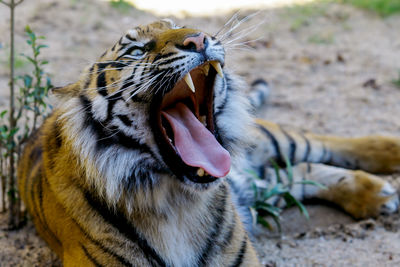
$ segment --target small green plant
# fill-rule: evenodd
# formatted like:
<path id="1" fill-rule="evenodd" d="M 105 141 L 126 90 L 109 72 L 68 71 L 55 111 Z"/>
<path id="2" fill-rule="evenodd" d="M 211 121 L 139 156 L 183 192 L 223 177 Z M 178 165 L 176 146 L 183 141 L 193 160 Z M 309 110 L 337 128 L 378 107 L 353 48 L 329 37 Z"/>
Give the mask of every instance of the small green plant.
<path id="1" fill-rule="evenodd" d="M 392 80 L 392 82 L 396 87 L 400 88 L 400 70 L 398 73 L 398 77 L 396 79 Z"/>
<path id="2" fill-rule="evenodd" d="M 354 6 L 372 11 L 377 13 L 381 16 L 386 17 L 384 16 L 389 16 L 398 13 L 400 13 L 400 1 L 398 0 L 335 0 L 335 2 L 354 5 Z"/>
<path id="3" fill-rule="evenodd" d="M 23 83 L 20 86 L 20 93 L 17 99 L 19 103 L 19 108 L 17 118 L 19 120 L 25 110 L 25 113 L 31 112 L 33 115 L 33 121 L 31 125 L 29 125 L 29 118 L 28 114 L 25 114 L 25 133 L 21 136 L 23 141 L 27 138 L 29 134 L 37 128 L 38 119 L 47 115 L 47 105 L 45 101 L 49 90 L 52 86 L 50 76 L 44 72 L 43 67 L 44 65 L 48 64 L 48 61 L 39 59 L 41 49 L 46 48 L 47 45 L 37 43 L 40 40 L 44 40 L 45 36 L 38 36 L 31 30 L 29 26 L 26 26 L 25 31 L 28 37 L 27 44 L 32 48 L 32 56 L 22 54 L 22 56 L 26 58 L 33 68 L 32 75 L 28 74 L 18 76 L 17 79 Z"/>
<path id="4" fill-rule="evenodd" d="M 133 4 L 125 0 L 112 0 L 111 2 L 110 0 L 110 5 L 117 10 L 122 13 L 127 13 L 133 8 Z"/>
<path id="5" fill-rule="evenodd" d="M 264 216 L 270 216 L 274 221 L 280 234 L 282 231 L 280 221 L 282 211 L 282 208 L 277 207 L 270 203 L 269 200 L 280 198 L 285 201 L 285 207 L 289 207 L 296 206 L 307 219 L 309 219 L 309 215 L 305 206 L 290 193 L 290 191 L 294 184 L 305 184 L 317 186 L 323 189 L 326 189 L 326 187 L 314 181 L 308 180 L 304 180 L 297 182 L 294 181 L 292 165 L 289 160 L 285 157 L 285 162 L 286 166 L 285 171 L 288 179 L 287 183 L 283 183 L 280 172 L 281 169 L 277 163 L 273 160 L 271 160 L 271 164 L 274 169 L 276 179 L 276 183 L 266 188 L 258 186 L 255 180 L 261 180 L 254 172 L 250 172 L 254 180 L 253 185 L 252 183 L 255 199 L 254 204 L 252 208 L 256 215 L 256 222 L 270 230 L 274 229 Z"/>
<path id="6" fill-rule="evenodd" d="M 27 26 L 24 30 L 28 37 L 27 43 L 31 49 L 30 55 L 22 54 L 21 56 L 32 68 L 32 73 L 18 76 L 13 79 L 13 83 L 19 85 L 19 92 L 15 97 L 16 102 L 12 105 L 12 109 L 0 111 L 0 170 L 2 197 L 2 210 L 6 210 L 6 201 L 4 196 L 8 194 L 8 210 L 10 210 L 10 216 L 14 217 L 10 219 L 9 228 L 15 228 L 19 226 L 21 222 L 19 209 L 20 203 L 16 187 L 15 176 L 15 172 L 24 143 L 28 140 L 28 138 L 36 129 L 41 118 L 46 115 L 48 107 L 45 101 L 47 96 L 48 90 L 52 87 L 49 75 L 45 73 L 43 68 L 48 62 L 39 58 L 42 49 L 48 46 L 40 44 L 40 40 L 46 39 L 42 36 L 38 36 Z M 4 117 L 12 112 L 12 123 Z M 9 167 L 13 164 L 12 168 Z"/>

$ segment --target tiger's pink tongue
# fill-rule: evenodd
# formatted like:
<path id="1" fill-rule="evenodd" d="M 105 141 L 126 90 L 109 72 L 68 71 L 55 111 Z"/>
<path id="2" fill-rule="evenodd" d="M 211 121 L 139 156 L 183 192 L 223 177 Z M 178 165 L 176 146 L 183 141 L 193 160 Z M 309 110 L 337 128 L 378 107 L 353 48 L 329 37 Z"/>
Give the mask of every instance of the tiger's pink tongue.
<path id="1" fill-rule="evenodd" d="M 188 165 L 194 167 L 202 167 L 206 172 L 215 177 L 224 177 L 229 173 L 230 167 L 230 157 L 229 152 L 222 147 L 215 138 L 213 134 L 198 120 L 187 106 L 182 103 L 177 103 L 174 107 L 164 111 L 162 111 L 163 116 L 168 120 L 174 133 L 174 141 L 176 149 L 184 162 Z"/>

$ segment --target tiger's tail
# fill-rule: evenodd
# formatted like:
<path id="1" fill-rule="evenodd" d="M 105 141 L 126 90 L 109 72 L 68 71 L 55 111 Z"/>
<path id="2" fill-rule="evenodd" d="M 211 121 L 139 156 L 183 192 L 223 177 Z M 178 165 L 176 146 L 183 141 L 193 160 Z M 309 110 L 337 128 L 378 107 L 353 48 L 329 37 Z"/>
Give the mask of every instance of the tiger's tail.
<path id="1" fill-rule="evenodd" d="M 257 146 L 259 150 L 262 146 L 264 152 L 264 161 L 273 158 L 279 163 L 284 164 L 287 158 L 292 164 L 297 164 L 302 162 L 317 163 L 321 163 L 349 169 L 359 169 L 373 173 L 391 173 L 400 171 L 400 138 L 383 136 L 370 136 L 354 138 L 318 135 L 312 133 L 288 130 L 277 124 L 261 120 L 256 120 L 256 130 L 259 137 Z M 264 148 L 270 147 L 268 151 Z M 264 165 L 269 162 L 263 162 Z"/>
<path id="2" fill-rule="evenodd" d="M 248 96 L 251 106 L 256 110 L 260 108 L 267 103 L 268 100 L 271 92 L 270 85 L 263 79 L 257 79 L 251 84 L 251 88 L 248 94 Z"/>

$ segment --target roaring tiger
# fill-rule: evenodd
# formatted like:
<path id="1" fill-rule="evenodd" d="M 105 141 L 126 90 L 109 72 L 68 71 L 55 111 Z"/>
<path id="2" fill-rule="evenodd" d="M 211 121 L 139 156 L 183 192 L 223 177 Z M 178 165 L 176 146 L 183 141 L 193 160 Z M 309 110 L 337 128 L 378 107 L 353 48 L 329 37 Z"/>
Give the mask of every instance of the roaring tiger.
<path id="1" fill-rule="evenodd" d="M 248 208 L 254 199 L 248 170 L 253 170 L 268 184 L 276 183 L 275 174 L 269 166 L 270 158 L 282 163 L 287 157 L 293 165 L 294 182 L 291 191 L 298 200 L 317 197 L 336 203 L 354 217 L 361 218 L 397 210 L 398 204 L 396 189 L 376 176 L 360 170 L 349 170 L 342 167 L 380 173 L 398 171 L 400 166 L 400 139 L 384 137 L 344 138 L 321 136 L 287 130 L 273 123 L 252 118 L 250 101 L 256 106 L 261 103 L 268 90 L 267 84 L 261 81 L 254 84 L 254 90 L 248 98 L 242 93 L 244 84 L 224 67 L 224 46 L 218 38 L 201 31 L 177 26 L 170 20 L 161 21 L 129 30 L 119 41 L 84 72 L 78 82 L 52 90 L 58 102 L 53 112 L 26 145 L 18 170 L 20 194 L 39 233 L 63 261 L 64 266 L 260 266 L 255 250 L 251 242 L 252 218 Z M 327 186 L 323 188 L 299 182 L 303 179 L 313 180 Z M 280 206 L 279 198 L 272 198 L 270 202 Z M 281 179 L 287 179 L 283 170 Z"/>

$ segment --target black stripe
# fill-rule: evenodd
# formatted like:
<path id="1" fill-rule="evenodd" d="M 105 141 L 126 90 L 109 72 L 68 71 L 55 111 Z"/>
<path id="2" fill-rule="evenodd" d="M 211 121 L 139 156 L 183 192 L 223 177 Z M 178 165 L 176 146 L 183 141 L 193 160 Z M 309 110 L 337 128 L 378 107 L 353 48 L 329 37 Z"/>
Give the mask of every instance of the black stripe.
<path id="1" fill-rule="evenodd" d="M 179 56 L 165 61 L 163 61 L 159 63 L 158 62 L 158 66 L 160 66 L 168 64 L 178 60 L 186 58 L 186 57 L 184 54 L 183 56 Z"/>
<path id="2" fill-rule="evenodd" d="M 85 255 L 89 260 L 92 264 L 98 267 L 102 267 L 104 265 L 102 265 L 89 253 L 84 245 L 80 244 L 81 247 L 84 252 Z"/>
<path id="3" fill-rule="evenodd" d="M 159 60 L 165 58 L 172 56 L 176 54 L 176 52 L 172 52 L 168 53 L 163 55 L 164 54 L 157 54 L 152 63 L 154 63 Z"/>
<path id="4" fill-rule="evenodd" d="M 211 202 L 211 205 L 216 205 L 215 203 L 220 204 L 214 208 L 213 213 L 213 219 L 214 223 L 211 231 L 208 236 L 206 243 L 201 253 L 199 266 L 207 266 L 209 258 L 215 253 L 216 244 L 216 240 L 217 240 L 223 228 L 225 220 L 226 205 L 227 197 L 227 187 L 223 184 L 221 184 L 221 196 L 216 195 L 216 199 Z"/>
<path id="5" fill-rule="evenodd" d="M 246 252 L 247 246 L 247 236 L 245 236 L 244 241 L 243 239 L 242 244 L 239 252 L 233 264 L 230 266 L 235 267 L 236 267 L 240 266 L 243 262 L 243 258 Z"/>
<path id="6" fill-rule="evenodd" d="M 136 73 L 137 67 L 136 65 L 133 70 L 132 75 L 125 80 L 124 80 L 122 84 L 123 84 L 119 90 L 120 93 L 127 88 L 128 88 L 134 85 L 135 85 L 136 89 L 139 85 L 138 83 L 136 86 L 133 81 L 135 71 Z M 146 100 L 136 95 L 134 95 L 136 91 L 134 90 L 133 89 L 130 93 L 130 98 L 129 96 L 130 101 L 134 102 L 138 102 L 142 103 L 147 101 Z"/>
<path id="7" fill-rule="evenodd" d="M 152 65 L 147 65 L 148 61 L 149 63 L 149 58 L 147 58 L 144 63 L 146 64 L 142 72 L 142 77 L 141 75 L 139 83 L 136 88 L 140 88 L 142 86 L 144 79 L 148 78 L 147 77 L 146 74 L 147 70 L 149 70 L 151 66 Z"/>
<path id="8" fill-rule="evenodd" d="M 48 226 L 47 223 L 42 220 L 42 218 L 44 218 L 42 211 L 42 177 L 42 172 L 40 168 L 39 170 L 35 177 L 32 177 L 32 185 L 31 183 L 29 190 L 26 192 L 30 192 L 31 198 L 32 207 L 31 211 L 33 218 L 37 220 L 37 222 L 43 233 L 47 234 L 50 239 L 52 239 L 61 246 L 61 243 Z M 38 196 L 39 208 L 37 205 L 35 195 L 35 188 L 36 188 Z M 38 209 L 41 208 L 41 210 Z"/>
<path id="9" fill-rule="evenodd" d="M 264 165 L 260 165 L 258 168 L 258 173 L 259 179 L 260 177 L 263 181 L 265 178 L 265 167 Z"/>
<path id="10" fill-rule="evenodd" d="M 118 100 L 121 100 L 122 96 L 122 91 L 118 90 L 118 92 L 111 97 L 107 98 L 107 117 L 105 122 L 103 123 L 108 123 L 112 118 L 112 112 L 115 105 Z"/>
<path id="11" fill-rule="evenodd" d="M 37 145 L 35 145 L 33 149 L 30 151 L 29 158 L 33 162 L 35 163 L 42 158 L 42 156 L 43 150 L 41 146 Z"/>
<path id="12" fill-rule="evenodd" d="M 61 241 L 58 238 L 55 234 L 51 229 L 48 224 L 46 218 L 44 214 L 43 203 L 43 186 L 46 185 L 48 189 L 49 190 L 50 190 L 50 186 L 45 175 L 39 177 L 41 178 L 39 182 L 38 188 L 39 206 L 39 212 L 42 218 L 42 222 L 44 226 L 45 231 L 48 232 L 48 233 L 55 242 L 61 247 L 62 245 Z"/>
<path id="13" fill-rule="evenodd" d="M 40 170 L 39 169 L 39 174 L 36 174 L 36 176 L 32 177 L 31 181 L 33 182 L 27 187 L 29 187 L 27 192 L 30 192 L 30 196 L 32 205 L 32 209 L 31 214 L 32 212 L 32 217 L 37 219 L 39 223 L 42 227 L 42 229 L 44 225 L 42 221 L 38 211 L 37 204 L 35 200 L 35 190 L 34 190 L 38 185 L 38 178 L 41 177 L 40 172 Z"/>
<path id="14" fill-rule="evenodd" d="M 130 137 L 126 135 L 114 127 L 105 128 L 104 125 L 95 119 L 94 118 L 91 109 L 92 103 L 84 96 L 80 97 L 81 102 L 84 107 L 85 115 L 85 122 L 84 124 L 92 128 L 93 131 L 97 138 L 96 148 L 99 150 L 112 145 L 120 145 L 127 148 L 132 149 L 136 149 L 144 153 L 148 153 L 155 158 L 155 157 L 149 146 L 145 144 L 141 144 L 139 140 Z M 109 101 L 109 105 L 112 106 L 113 101 Z M 119 133 L 115 134 L 116 130 Z"/>
<path id="15" fill-rule="evenodd" d="M 142 251 L 144 255 L 152 265 L 157 266 L 153 264 L 156 263 L 160 266 L 168 266 L 165 262 L 152 246 L 150 246 L 146 239 L 141 236 L 135 227 L 131 224 L 123 213 L 118 211 L 114 211 L 110 210 L 106 203 L 90 193 L 89 191 L 85 191 L 85 197 L 91 207 L 95 210 L 102 216 L 104 220 L 110 224 L 120 232 L 132 242 L 137 244 Z"/>
<path id="16" fill-rule="evenodd" d="M 107 96 L 107 91 L 106 84 L 105 73 L 103 70 L 97 77 L 97 90 L 99 93 L 100 94 L 105 97 Z"/>
<path id="17" fill-rule="evenodd" d="M 137 39 L 132 37 L 130 34 L 126 34 L 125 37 L 129 40 L 135 42 L 137 41 Z"/>
<path id="18" fill-rule="evenodd" d="M 225 98 L 224 98 L 222 103 L 217 107 L 219 109 L 217 110 L 219 111 L 215 112 L 214 116 L 218 116 L 223 112 L 224 112 L 225 107 L 228 101 L 229 96 L 227 94 Z"/>
<path id="19" fill-rule="evenodd" d="M 106 68 L 111 64 L 107 61 L 103 61 L 105 62 L 96 63 L 97 67 L 98 67 L 97 72 L 98 73 L 104 71 L 102 70 L 106 70 Z"/>
<path id="20" fill-rule="evenodd" d="M 123 36 L 119 39 L 118 44 L 121 45 L 122 45 Z"/>
<path id="21" fill-rule="evenodd" d="M 62 139 L 60 130 L 60 126 L 58 121 L 55 121 L 53 124 L 53 135 L 55 139 L 55 145 L 57 150 L 59 150 L 62 145 Z"/>
<path id="22" fill-rule="evenodd" d="M 111 69 L 114 70 L 114 69 L 119 70 L 120 70 L 127 66 L 128 64 L 121 62 L 107 61 L 103 61 L 105 62 L 96 63 L 96 65 L 98 68 L 96 72 L 98 73 L 103 71 L 107 71 Z"/>
<path id="23" fill-rule="evenodd" d="M 107 54 L 108 50 L 104 51 L 100 58 L 102 58 Z"/>
<path id="24" fill-rule="evenodd" d="M 271 132 L 261 125 L 257 124 L 258 128 L 269 138 L 274 148 L 276 156 L 277 164 L 281 166 L 285 166 L 285 163 L 283 159 L 282 160 L 282 156 L 278 142 L 274 135 Z"/>
<path id="25" fill-rule="evenodd" d="M 310 154 L 311 150 L 311 147 L 310 142 L 306 136 L 302 134 L 301 135 L 305 141 L 306 145 L 306 148 L 304 156 L 302 161 L 304 162 L 308 162 L 308 158 Z"/>
<path id="26" fill-rule="evenodd" d="M 289 159 L 291 164 L 294 164 L 295 162 L 295 157 L 296 147 L 297 149 L 296 144 L 293 138 L 280 126 L 280 129 L 283 133 L 287 139 L 289 144 Z"/>
<path id="27" fill-rule="evenodd" d="M 122 123 L 123 121 L 123 124 L 129 127 L 131 126 L 133 122 L 132 121 L 127 115 L 117 115 L 117 116 L 121 121 Z"/>
<path id="28" fill-rule="evenodd" d="M 156 41 L 154 40 L 150 40 L 152 41 L 147 42 L 144 46 L 145 51 L 149 52 L 150 51 L 154 50 L 154 49 L 156 46 Z"/>
<path id="29" fill-rule="evenodd" d="M 86 81 L 84 87 L 84 88 L 88 88 L 91 82 L 92 77 L 94 68 L 96 65 L 97 64 L 93 64 L 90 68 L 89 70 L 89 74 L 87 78 L 86 77 Z"/>
<path id="30" fill-rule="evenodd" d="M 113 257 L 117 259 L 119 262 L 120 263 L 125 266 L 132 266 L 128 259 L 124 258 L 124 257 L 117 254 L 109 248 L 107 247 L 99 241 L 94 238 L 89 232 L 87 232 L 81 224 L 73 218 L 71 218 L 75 224 L 79 227 L 80 231 L 84 234 L 86 238 L 101 250 L 102 250 L 102 253 L 104 253 L 108 254 Z"/>
<path id="31" fill-rule="evenodd" d="M 155 184 L 155 181 L 149 177 L 149 172 L 157 173 L 170 174 L 167 170 L 163 169 L 163 167 L 158 164 L 148 160 L 147 158 L 140 158 L 142 159 L 136 160 L 135 164 L 130 171 L 130 176 L 126 178 L 124 182 L 126 190 L 131 191 L 143 190 L 144 189 L 152 191 Z"/>
<path id="32" fill-rule="evenodd" d="M 221 250 L 224 251 L 231 243 L 233 236 L 234 231 L 236 226 L 235 216 L 232 217 L 233 220 L 231 224 L 229 225 L 225 235 L 224 234 L 223 240 L 221 246 Z"/>

